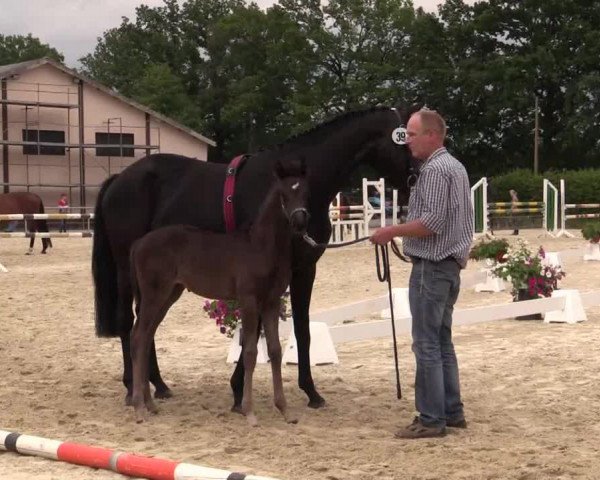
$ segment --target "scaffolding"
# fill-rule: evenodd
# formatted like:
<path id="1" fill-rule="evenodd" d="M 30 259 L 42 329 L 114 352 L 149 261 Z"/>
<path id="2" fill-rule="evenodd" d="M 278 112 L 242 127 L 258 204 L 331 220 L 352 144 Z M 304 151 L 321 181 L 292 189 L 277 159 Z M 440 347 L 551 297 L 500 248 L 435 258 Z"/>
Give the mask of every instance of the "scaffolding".
<path id="1" fill-rule="evenodd" d="M 158 132 L 157 144 L 151 144 L 151 131 L 149 114 L 145 113 L 145 126 L 130 126 L 124 125 L 121 117 L 108 117 L 101 125 L 107 127 L 107 143 L 98 143 L 96 131 L 96 143 L 85 142 L 85 130 L 91 128 L 95 130 L 102 127 L 85 125 L 83 93 L 83 82 L 76 77 L 73 81 L 74 85 L 64 85 L 37 83 L 29 83 L 16 81 L 9 83 L 6 78 L 2 78 L 0 103 L 2 126 L 2 135 L 0 145 L 2 149 L 3 191 L 7 194 L 12 187 L 26 187 L 28 191 L 33 187 L 43 187 L 47 184 L 30 182 L 30 172 L 29 153 L 26 153 L 26 147 L 34 147 L 37 151 L 37 155 L 43 154 L 42 149 L 49 147 L 63 149 L 63 153 L 50 155 L 67 157 L 68 181 L 59 187 L 69 188 L 69 200 L 72 201 L 72 189 L 79 188 L 79 206 L 84 210 L 86 206 L 86 188 L 98 188 L 98 185 L 86 185 L 86 150 L 110 152 L 102 157 L 107 157 L 108 167 L 107 176 L 111 174 L 111 156 L 124 158 L 124 152 L 143 150 L 147 154 L 160 150 L 160 128 L 154 127 Z M 10 146 L 24 147 L 26 183 L 10 183 Z M 45 131 L 39 127 L 42 123 L 46 125 L 55 125 L 61 127 L 66 134 L 63 142 L 42 141 L 40 132 Z M 57 109 L 66 110 L 67 114 L 66 123 L 54 123 L 42 120 L 41 112 L 47 109 Z M 143 128 L 145 132 L 145 144 L 131 144 L 123 141 L 124 136 L 133 134 L 124 132 L 124 128 L 130 130 Z M 72 160 L 71 151 L 78 151 L 79 183 L 71 181 Z M 23 139 L 9 138 L 9 124 L 24 124 Z M 9 106 L 20 107 L 24 110 L 24 121 L 9 121 Z M 30 128 L 35 123 L 30 120 L 30 113 L 34 109 L 37 113 L 37 128 Z M 37 132 L 34 140 L 30 139 L 30 132 Z M 111 125 L 118 125 L 118 129 L 111 132 Z M 75 116 L 72 112 L 76 112 L 76 123 L 71 124 Z M 54 102 L 41 97 L 53 97 Z M 71 138 L 72 130 L 75 130 L 74 139 Z M 111 155 L 114 150 L 119 153 Z M 59 185 L 47 183 L 54 187 Z"/>

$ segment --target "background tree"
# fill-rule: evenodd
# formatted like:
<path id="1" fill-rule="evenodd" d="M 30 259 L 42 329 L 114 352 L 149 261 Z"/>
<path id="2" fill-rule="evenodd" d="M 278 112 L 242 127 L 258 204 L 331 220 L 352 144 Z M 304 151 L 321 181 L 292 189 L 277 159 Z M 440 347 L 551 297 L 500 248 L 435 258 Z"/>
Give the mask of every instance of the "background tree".
<path id="1" fill-rule="evenodd" d="M 410 0 L 332 0 L 322 5 L 320 0 L 282 0 L 265 11 L 242 0 L 165 0 L 161 7 L 138 7 L 135 21 L 124 20 L 120 26 L 106 32 L 93 53 L 82 59 L 85 71 L 94 78 L 214 138 L 219 146 L 211 151 L 211 159 L 226 160 L 233 155 L 271 145 L 342 112 L 371 105 L 419 102 L 442 113 L 448 120 L 450 145 L 473 177 L 533 166 L 534 99 L 539 98 L 541 131 L 540 170 L 595 165 L 600 154 L 600 64 L 600 3 L 587 0 L 488 0 L 469 5 L 462 0 L 446 0 L 435 15 L 415 8 Z"/>
<path id="2" fill-rule="evenodd" d="M 30 60 L 38 59 L 42 57 L 48 57 L 60 62 L 64 61 L 63 55 L 47 44 L 43 44 L 38 38 L 34 37 L 30 34 L 26 36 L 20 35 L 4 35 L 0 34 L 0 65 L 3 65 L 22 62 Z"/>

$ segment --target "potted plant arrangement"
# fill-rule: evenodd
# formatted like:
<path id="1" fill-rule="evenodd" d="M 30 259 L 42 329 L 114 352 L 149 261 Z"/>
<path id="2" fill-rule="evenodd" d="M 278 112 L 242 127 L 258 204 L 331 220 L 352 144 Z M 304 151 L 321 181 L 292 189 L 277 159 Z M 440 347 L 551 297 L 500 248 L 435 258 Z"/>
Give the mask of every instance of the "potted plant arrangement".
<path id="1" fill-rule="evenodd" d="M 501 262 L 509 247 L 508 241 L 504 239 L 495 239 L 487 241 L 482 240 L 472 248 L 469 254 L 469 258 L 477 261 L 485 260 L 488 265 L 491 266 L 496 263 Z"/>
<path id="2" fill-rule="evenodd" d="M 505 290 L 505 286 L 503 280 L 492 275 L 491 268 L 499 262 L 502 262 L 502 259 L 507 250 L 509 245 L 507 240 L 503 239 L 499 239 L 487 240 L 483 239 L 473 247 L 468 255 L 471 260 L 484 261 L 486 267 L 480 270 L 486 274 L 485 282 L 478 283 L 475 287 L 475 292 L 499 292 Z"/>
<path id="3" fill-rule="evenodd" d="M 594 244 L 598 244 L 600 241 L 600 222 L 596 221 L 594 222 L 587 222 L 581 230 L 583 237 L 591 243 Z"/>
<path id="4" fill-rule="evenodd" d="M 203 309 L 211 319 L 215 320 L 216 327 L 219 327 L 220 333 L 224 334 L 231 339 L 241 319 L 241 312 L 239 304 L 237 300 L 218 300 L 206 300 Z M 288 307 L 288 303 L 289 291 L 286 291 L 281 298 L 281 305 L 279 314 L 279 318 L 284 321 L 291 316 L 291 312 Z M 264 334 L 261 331 L 261 336 Z"/>
<path id="5" fill-rule="evenodd" d="M 587 222 L 581 230 L 582 234 L 585 239 L 589 241 L 589 245 L 588 247 L 589 253 L 584 256 L 584 260 L 600 260 L 600 222 L 596 221 L 591 222 Z"/>
<path id="6" fill-rule="evenodd" d="M 519 240 L 515 246 L 508 249 L 501 262 L 491 270 L 494 275 L 511 283 L 513 301 L 521 301 L 551 296 L 552 291 L 558 288 L 558 281 L 565 277 L 565 273 L 560 266 L 544 265 L 543 260 L 546 254 L 541 246 L 536 254 L 532 253 L 525 241 Z M 516 317 L 518 319 L 542 319 L 541 313 Z"/>

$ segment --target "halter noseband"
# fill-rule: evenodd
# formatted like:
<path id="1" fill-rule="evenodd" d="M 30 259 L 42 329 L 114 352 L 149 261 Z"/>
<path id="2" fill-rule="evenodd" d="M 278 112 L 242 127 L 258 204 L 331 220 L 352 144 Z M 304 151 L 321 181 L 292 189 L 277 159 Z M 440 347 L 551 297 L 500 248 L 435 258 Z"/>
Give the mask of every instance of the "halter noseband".
<path id="1" fill-rule="evenodd" d="M 294 209 L 288 214 L 284 203 L 281 199 L 281 204 L 284 215 L 289 222 L 293 216 L 297 213 L 301 212 L 305 214 L 307 219 L 307 222 L 310 217 L 310 215 L 306 207 L 299 207 Z"/>

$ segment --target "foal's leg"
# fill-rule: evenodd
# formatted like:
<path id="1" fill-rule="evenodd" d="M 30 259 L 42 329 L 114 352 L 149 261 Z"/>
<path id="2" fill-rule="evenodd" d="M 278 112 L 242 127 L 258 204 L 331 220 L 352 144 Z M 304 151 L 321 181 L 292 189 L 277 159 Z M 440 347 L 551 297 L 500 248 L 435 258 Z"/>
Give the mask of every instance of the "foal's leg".
<path id="1" fill-rule="evenodd" d="M 252 384 L 252 379 L 257 357 L 258 325 L 258 313 L 256 301 L 255 297 L 247 297 L 240 300 L 242 316 L 242 329 L 243 341 L 242 353 L 245 373 L 244 377 L 243 396 L 241 406 L 242 413 L 246 416 L 250 425 L 255 427 L 258 423 L 256 417 L 253 411 Z"/>
<path id="2" fill-rule="evenodd" d="M 245 373 L 243 347 L 230 380 L 230 385 L 232 389 L 234 398 L 234 404 L 231 409 L 232 412 L 242 413 L 242 409 L 241 404 L 243 396 L 244 377 Z M 258 337 L 262 320 L 259 313 L 256 331 Z M 242 342 L 242 348 L 243 346 L 243 340 Z"/>
<path id="3" fill-rule="evenodd" d="M 162 288 L 168 291 L 168 286 L 161 285 L 156 291 L 146 291 L 142 297 L 137 320 L 131 332 L 131 341 L 133 372 L 133 387 L 132 402 L 135 410 L 136 420 L 139 423 L 144 421 L 144 407 L 152 413 L 157 413 L 158 409 L 152 398 L 149 383 L 149 365 L 148 361 L 153 344 L 154 337 L 156 330 L 171 306 L 181 295 L 183 288 L 179 286 L 175 286 L 172 292 L 166 295 L 161 292 Z"/>
<path id="4" fill-rule="evenodd" d="M 278 333 L 279 311 L 279 299 L 263 311 L 262 318 L 267 344 L 269 357 L 271 364 L 274 394 L 274 404 L 283 415 L 287 423 L 297 423 L 297 418 L 288 411 L 286 398 L 284 394 L 281 370 L 282 356 L 282 351 Z"/>
<path id="5" fill-rule="evenodd" d="M 119 325 L 123 326 L 123 334 L 120 336 L 123 356 L 123 376 L 122 380 L 127 390 L 125 401 L 126 405 L 132 405 L 132 373 L 131 356 L 130 333 L 133 323 L 133 318 L 132 307 L 133 297 L 131 288 L 130 273 L 128 264 L 129 260 L 127 257 L 127 265 L 121 265 L 118 270 L 118 298 L 117 315 L 121 317 L 118 321 Z M 152 337 L 151 342 L 151 348 L 149 356 L 149 380 L 156 386 L 155 398 L 169 398 L 173 395 L 171 391 L 161 378 L 156 355 L 154 339 Z"/>

